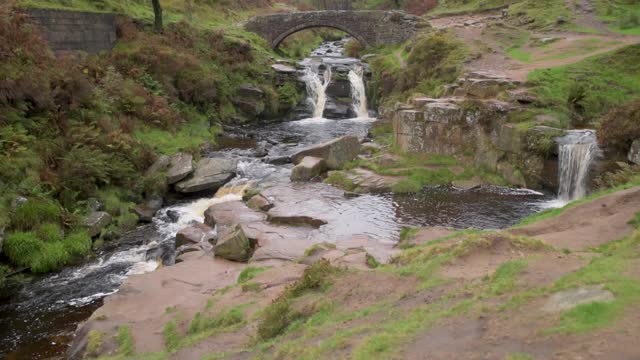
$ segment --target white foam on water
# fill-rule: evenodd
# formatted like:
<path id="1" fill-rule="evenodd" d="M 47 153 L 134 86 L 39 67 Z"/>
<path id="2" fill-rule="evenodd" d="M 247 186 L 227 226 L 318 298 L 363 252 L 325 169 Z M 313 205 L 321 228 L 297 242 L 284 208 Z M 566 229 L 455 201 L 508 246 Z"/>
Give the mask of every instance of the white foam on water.
<path id="1" fill-rule="evenodd" d="M 353 105 L 353 108 L 358 118 L 369 118 L 368 105 L 366 93 L 366 88 L 364 82 L 364 68 L 359 65 L 355 65 L 353 69 L 349 71 L 348 76 L 350 81 Z"/>

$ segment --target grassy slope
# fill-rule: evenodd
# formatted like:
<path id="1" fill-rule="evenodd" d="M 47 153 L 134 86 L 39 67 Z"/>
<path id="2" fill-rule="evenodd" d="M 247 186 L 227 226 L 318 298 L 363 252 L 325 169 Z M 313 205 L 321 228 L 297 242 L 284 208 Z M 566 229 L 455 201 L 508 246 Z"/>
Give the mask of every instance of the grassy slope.
<path id="1" fill-rule="evenodd" d="M 531 91 L 538 96 L 541 103 L 548 109 L 560 114 L 561 119 L 567 119 L 572 111 L 568 106 L 568 97 L 577 87 L 585 90 L 585 96 L 580 101 L 584 108 L 584 115 L 590 120 L 594 120 L 613 107 L 638 98 L 640 93 L 640 67 L 637 60 L 640 56 L 640 45 L 632 45 L 610 53 L 589 58 L 575 64 L 548 69 L 536 70 L 529 74 L 529 82 L 532 87 Z"/>
<path id="2" fill-rule="evenodd" d="M 110 231 L 126 230 L 136 223 L 130 212 L 131 201 L 160 190 L 162 179 L 140 176 L 159 153 L 170 154 L 183 150 L 198 154 L 201 143 L 212 142 L 221 122 L 237 119 L 238 112 L 231 100 L 240 84 L 250 82 L 259 86 L 266 92 L 265 113 L 274 115 L 297 103 L 298 93 L 293 83 L 275 88 L 268 72 L 273 53 L 259 37 L 231 25 L 233 21 L 244 18 L 259 10 L 245 6 L 211 5 L 199 2 L 194 11 L 193 26 L 171 23 L 185 18 L 177 1 L 165 1 L 165 33 L 161 35 L 139 30 L 128 21 L 120 25 L 123 35 L 113 52 L 85 58 L 74 64 L 50 56 L 41 40 L 33 35 L 12 13 L 4 13 L 0 31 L 4 46 L 0 48 L 0 73 L 21 87 L 0 82 L 0 87 L 9 86 L 8 102 L 0 102 L 0 228 L 7 227 L 9 241 L 5 244 L 13 264 L 35 268 L 40 272 L 55 270 L 88 252 L 71 243 L 65 248 L 61 245 L 42 246 L 39 227 L 59 225 L 70 237 L 80 225 L 82 216 L 88 211 L 86 199 L 95 196 L 102 201 L 115 220 Z M 20 1 L 21 5 L 96 11 L 113 11 L 148 20 L 152 17 L 151 6 L 143 1 Z M 56 215 L 32 226 L 18 227 L 20 215 L 11 210 L 11 203 L 18 195 L 26 197 L 31 201 L 47 203 L 58 209 Z M 28 216 L 37 217 L 43 210 L 36 207 Z"/>

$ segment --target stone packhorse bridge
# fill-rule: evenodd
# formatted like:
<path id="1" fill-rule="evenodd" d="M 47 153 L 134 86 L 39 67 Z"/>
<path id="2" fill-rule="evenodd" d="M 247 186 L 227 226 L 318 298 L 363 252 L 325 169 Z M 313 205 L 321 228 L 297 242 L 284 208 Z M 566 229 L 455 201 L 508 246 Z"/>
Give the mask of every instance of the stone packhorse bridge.
<path id="1" fill-rule="evenodd" d="M 399 43 L 403 42 L 415 36 L 419 28 L 429 27 L 429 23 L 418 17 L 397 11 L 311 11 L 309 12 L 298 12 L 277 14 L 253 17 L 245 26 L 246 30 L 257 33 L 266 39 L 273 48 L 277 48 L 284 39 L 295 33 L 309 28 L 324 27 L 334 28 L 343 31 L 356 39 L 365 46 L 372 46 Z"/>

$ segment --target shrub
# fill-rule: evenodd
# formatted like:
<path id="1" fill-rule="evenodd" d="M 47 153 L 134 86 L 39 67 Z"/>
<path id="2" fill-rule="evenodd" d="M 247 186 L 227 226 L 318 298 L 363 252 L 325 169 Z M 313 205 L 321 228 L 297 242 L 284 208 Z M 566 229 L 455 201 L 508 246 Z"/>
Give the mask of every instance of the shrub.
<path id="1" fill-rule="evenodd" d="M 91 239 L 88 234 L 85 230 L 79 230 L 81 231 L 76 231 L 67 236 L 63 241 L 64 246 L 67 252 L 72 256 L 83 257 L 89 254 L 91 250 L 92 244 Z"/>
<path id="2" fill-rule="evenodd" d="M 299 317 L 299 313 L 292 311 L 290 300 L 285 296 L 280 296 L 271 304 L 265 309 L 259 322 L 257 332 L 259 339 L 265 341 L 273 338 L 283 333 L 288 326 Z"/>
<path id="3" fill-rule="evenodd" d="M 18 207 L 13 214 L 11 221 L 12 228 L 25 231 L 33 229 L 43 223 L 58 223 L 61 218 L 61 210 L 59 206 L 51 200 L 41 199 L 29 199 L 28 201 Z"/>
<path id="4" fill-rule="evenodd" d="M 620 151 L 627 152 L 633 141 L 640 138 L 640 100 L 636 100 L 624 105 L 616 107 L 609 111 L 601 120 L 598 127 L 598 138 L 601 145 L 614 148 Z"/>
<path id="5" fill-rule="evenodd" d="M 17 232 L 7 235 L 3 248 L 4 252 L 14 265 L 26 267 L 30 267 L 34 259 L 38 257 L 44 246 L 42 242 L 38 240 L 35 234 L 31 232 Z"/>
<path id="6" fill-rule="evenodd" d="M 296 297 L 302 295 L 305 291 L 311 290 L 322 289 L 330 285 L 330 281 L 329 277 L 337 272 L 338 269 L 332 266 L 327 260 L 323 259 L 314 263 L 305 270 L 301 279 L 297 281 L 291 289 L 291 296 Z"/>
<path id="7" fill-rule="evenodd" d="M 63 232 L 60 225 L 52 223 L 47 223 L 39 226 L 35 232 L 37 237 L 41 240 L 45 242 L 53 242 L 62 240 Z"/>
<path id="8" fill-rule="evenodd" d="M 31 264 L 31 271 L 35 273 L 46 273 L 60 270 L 65 265 L 69 263 L 71 256 L 62 242 L 54 242 L 52 243 L 45 243 L 38 255 L 33 260 Z"/>

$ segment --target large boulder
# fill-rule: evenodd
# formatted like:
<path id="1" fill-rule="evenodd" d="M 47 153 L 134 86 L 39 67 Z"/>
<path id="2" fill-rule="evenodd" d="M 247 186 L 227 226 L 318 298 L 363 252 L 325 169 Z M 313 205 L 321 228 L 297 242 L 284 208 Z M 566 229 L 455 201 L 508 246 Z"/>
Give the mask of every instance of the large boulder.
<path id="1" fill-rule="evenodd" d="M 191 178 L 180 182 L 175 185 L 176 190 L 181 193 L 192 193 L 207 190 L 217 190 L 231 180 L 235 176 L 237 168 L 237 161 L 218 158 L 204 158 L 197 163 L 196 168 Z"/>
<path id="2" fill-rule="evenodd" d="M 252 117 L 256 117 L 262 113 L 265 109 L 264 98 L 264 93 L 262 90 L 251 84 L 242 84 L 238 90 L 237 95 L 233 97 L 232 102 L 244 113 Z"/>
<path id="3" fill-rule="evenodd" d="M 356 159 L 360 152 L 360 143 L 357 137 L 353 136 L 345 136 L 333 140 L 326 143 L 314 146 L 304 150 L 294 155 L 292 158 L 294 164 L 300 164 L 304 158 L 308 156 L 320 158 L 325 160 L 327 168 L 333 170 L 339 170 L 348 162 Z"/>
<path id="4" fill-rule="evenodd" d="M 163 198 L 158 196 L 147 200 L 143 203 L 133 208 L 132 210 L 138 217 L 141 222 L 147 222 L 147 223 L 152 221 L 154 216 L 156 215 L 157 211 L 161 209 L 164 203 Z"/>
<path id="5" fill-rule="evenodd" d="M 341 101 L 338 99 L 332 97 L 328 97 L 323 114 L 324 118 L 336 120 L 345 119 L 353 117 L 351 105 L 351 101 L 347 102 Z"/>
<path id="6" fill-rule="evenodd" d="M 111 223 L 112 219 L 111 215 L 106 212 L 94 212 L 87 216 L 84 221 L 84 225 L 90 237 L 94 237 L 100 235 L 103 229 L 107 227 Z"/>
<path id="7" fill-rule="evenodd" d="M 147 169 L 146 174 L 148 176 L 152 176 L 167 170 L 171 164 L 171 160 L 170 156 L 162 155 L 158 157 L 158 159 Z"/>
<path id="8" fill-rule="evenodd" d="M 633 142 L 630 150 L 628 154 L 628 160 L 633 163 L 640 165 L 640 139 L 638 139 Z"/>
<path id="9" fill-rule="evenodd" d="M 292 181 L 308 181 L 315 177 L 320 175 L 325 168 L 327 162 L 323 159 L 315 157 L 308 156 L 303 158 L 301 162 L 293 168 L 292 172 L 290 177 Z"/>
<path id="10" fill-rule="evenodd" d="M 186 153 L 178 153 L 171 158 L 171 163 L 169 169 L 167 173 L 167 184 L 171 185 L 176 183 L 184 179 L 188 176 L 193 172 L 193 155 Z"/>
<path id="11" fill-rule="evenodd" d="M 179 248 L 185 245 L 190 245 L 197 244 L 203 242 L 207 242 L 215 244 L 216 240 L 216 233 L 214 229 L 204 224 L 195 224 L 197 225 L 190 226 L 179 231 L 176 235 L 176 240 L 175 247 Z"/>
<path id="12" fill-rule="evenodd" d="M 248 238 L 242 226 L 243 225 L 236 225 L 225 230 L 221 235 L 217 243 L 214 247 L 214 255 L 231 261 L 244 262 L 248 261 L 252 256 L 254 249 L 254 242 Z"/>
<path id="13" fill-rule="evenodd" d="M 232 226 L 236 224 L 242 224 L 254 222 L 260 222 L 266 220 L 266 215 L 263 213 L 250 208 L 242 201 L 230 201 L 216 204 L 208 208 L 205 212 L 205 224 L 211 227 L 216 227 L 217 225 L 219 232 L 221 228 L 223 228 Z"/>

